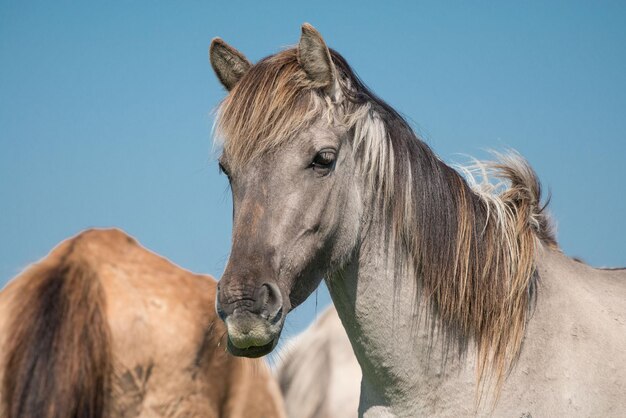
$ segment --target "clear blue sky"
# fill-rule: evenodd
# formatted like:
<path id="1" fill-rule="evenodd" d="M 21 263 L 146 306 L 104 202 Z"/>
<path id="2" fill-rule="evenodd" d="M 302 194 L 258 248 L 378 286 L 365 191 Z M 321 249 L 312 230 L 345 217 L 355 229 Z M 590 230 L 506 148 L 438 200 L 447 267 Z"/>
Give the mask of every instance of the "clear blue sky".
<path id="1" fill-rule="evenodd" d="M 16 1 L 0 0 L 0 284 L 46 253 L 61 240 L 91 226 L 118 226 L 138 238 L 143 244 L 186 268 L 220 277 L 229 252 L 231 226 L 231 202 L 226 179 L 219 175 L 211 146 L 212 110 L 224 95 L 207 62 L 209 40 L 218 35 L 255 60 L 298 41 L 301 23 L 310 22 L 321 31 L 329 45 L 341 52 L 373 90 L 408 117 L 425 140 L 447 161 L 463 161 L 463 154 L 485 157 L 484 149 L 516 148 L 530 161 L 553 196 L 551 208 L 559 227 L 558 237 L 565 252 L 599 266 L 626 265 L 626 2 L 416 2 L 318 1 L 302 3 L 278 2 L 138 1 L 112 2 Z M 286 333 L 299 331 L 316 315 L 314 296 L 291 316 Z M 325 291 L 319 291 L 319 309 L 330 301 Z"/>

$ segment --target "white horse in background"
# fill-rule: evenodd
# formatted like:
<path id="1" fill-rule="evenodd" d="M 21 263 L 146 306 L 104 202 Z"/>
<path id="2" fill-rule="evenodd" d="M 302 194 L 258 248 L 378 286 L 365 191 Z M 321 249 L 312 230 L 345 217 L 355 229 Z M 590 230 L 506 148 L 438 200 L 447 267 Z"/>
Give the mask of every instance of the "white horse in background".
<path id="1" fill-rule="evenodd" d="M 279 355 L 280 362 L 276 371 L 277 380 L 284 398 L 288 418 L 357 418 L 360 392 L 361 370 L 334 306 L 329 306 L 309 328 L 288 342 Z"/>

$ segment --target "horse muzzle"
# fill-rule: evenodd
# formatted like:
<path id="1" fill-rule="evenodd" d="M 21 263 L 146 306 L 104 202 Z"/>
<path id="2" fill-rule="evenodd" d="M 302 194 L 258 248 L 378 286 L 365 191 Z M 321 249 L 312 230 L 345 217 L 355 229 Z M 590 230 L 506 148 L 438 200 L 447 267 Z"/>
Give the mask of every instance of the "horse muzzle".
<path id="1" fill-rule="evenodd" d="M 216 310 L 221 319 L 225 322 L 228 334 L 228 349 L 233 355 L 247 357 L 259 357 L 267 354 L 275 348 L 279 339 L 284 321 L 282 297 L 277 285 L 270 283 L 265 283 L 254 291 L 252 297 L 238 296 L 229 295 L 225 288 L 219 289 L 216 299 Z"/>

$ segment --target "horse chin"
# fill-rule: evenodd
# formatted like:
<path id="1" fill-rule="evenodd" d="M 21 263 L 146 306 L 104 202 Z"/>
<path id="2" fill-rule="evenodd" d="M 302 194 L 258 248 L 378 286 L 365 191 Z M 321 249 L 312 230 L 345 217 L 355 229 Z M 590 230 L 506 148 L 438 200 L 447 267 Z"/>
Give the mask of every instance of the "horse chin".
<path id="1" fill-rule="evenodd" d="M 256 358 L 264 356 L 270 353 L 276 346 L 279 339 L 277 336 L 268 343 L 264 345 L 260 346 L 252 346 L 245 348 L 239 348 L 234 345 L 229 336 L 227 346 L 228 350 L 232 355 L 240 357 Z"/>
<path id="2" fill-rule="evenodd" d="M 228 338 L 227 347 L 229 352 L 235 356 L 250 357 L 261 357 L 271 352 L 276 346 L 282 331 L 284 316 L 273 318 L 275 322 L 269 321 L 261 316 L 245 312 L 238 312 L 226 318 L 225 322 L 226 324 Z"/>

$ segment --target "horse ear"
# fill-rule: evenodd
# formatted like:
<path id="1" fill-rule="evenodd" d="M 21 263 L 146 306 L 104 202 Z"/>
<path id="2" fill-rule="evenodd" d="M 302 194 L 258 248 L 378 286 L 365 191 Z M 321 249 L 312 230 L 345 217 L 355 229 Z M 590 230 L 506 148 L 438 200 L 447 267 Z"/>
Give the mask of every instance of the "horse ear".
<path id="1" fill-rule="evenodd" d="M 242 53 L 229 45 L 219 38 L 214 38 L 211 43 L 209 51 L 209 56 L 210 62 L 218 78 L 224 87 L 229 91 L 232 89 L 241 78 L 250 68 L 251 64 Z"/>
<path id="2" fill-rule="evenodd" d="M 330 52 L 319 32 L 311 24 L 305 23 L 302 26 L 302 32 L 298 47 L 298 61 L 313 83 L 314 81 L 315 86 L 321 88 L 330 94 L 334 91 L 336 80 L 336 71 L 331 58 Z"/>

